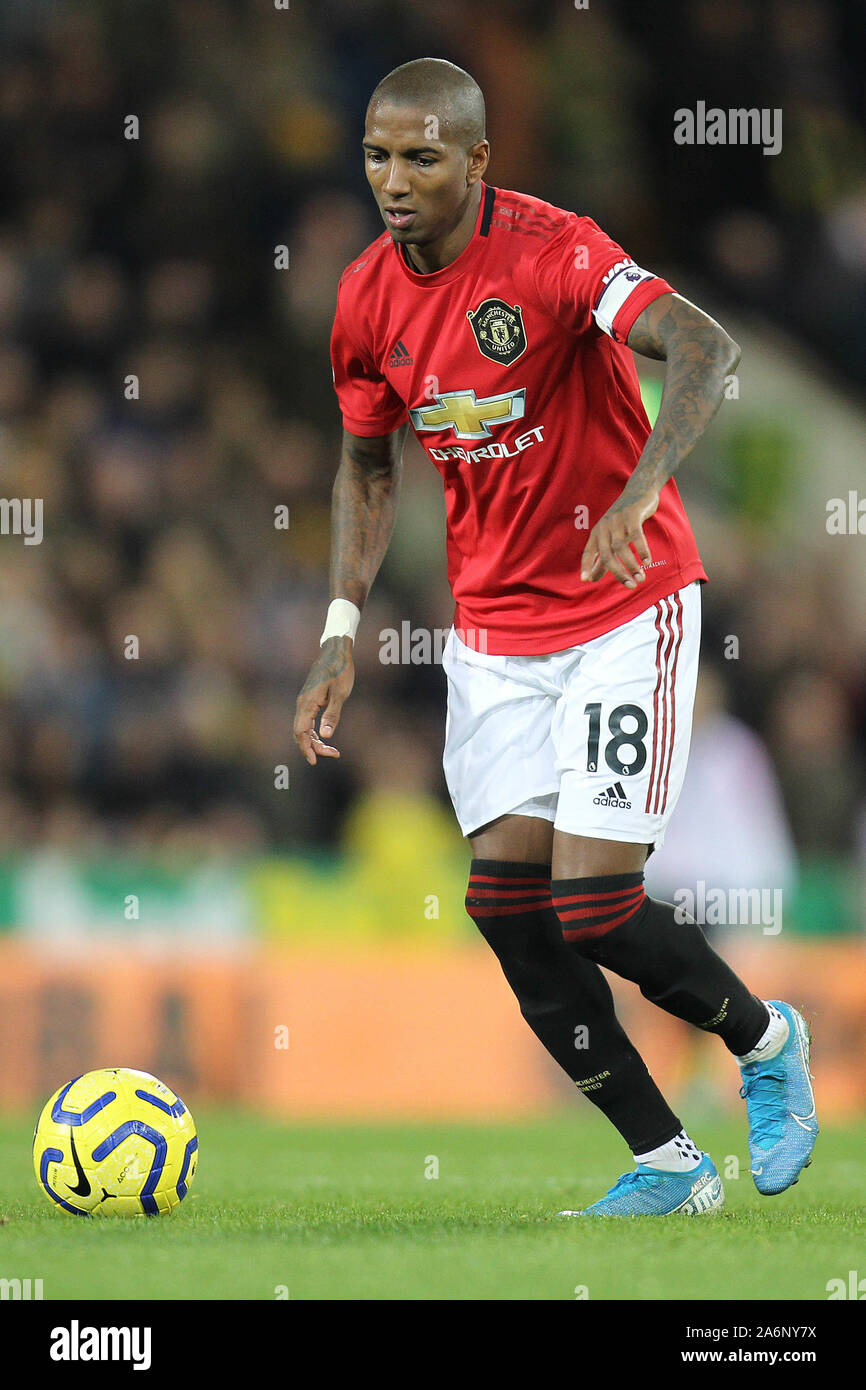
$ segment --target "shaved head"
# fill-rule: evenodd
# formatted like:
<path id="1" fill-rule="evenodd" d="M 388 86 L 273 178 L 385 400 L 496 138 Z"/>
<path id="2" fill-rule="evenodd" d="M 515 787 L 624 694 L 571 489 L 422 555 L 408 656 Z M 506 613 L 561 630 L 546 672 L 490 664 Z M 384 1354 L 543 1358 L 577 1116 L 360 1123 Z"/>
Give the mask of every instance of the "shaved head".
<path id="1" fill-rule="evenodd" d="M 473 234 L 481 201 L 483 177 L 491 154 L 485 135 L 485 107 L 480 87 L 469 74 L 449 61 L 423 57 L 398 66 L 380 81 L 368 102 L 363 143 L 366 175 L 391 238 L 403 247 L 409 264 L 422 273 L 432 273 L 458 256 Z"/>
<path id="2" fill-rule="evenodd" d="M 454 143 L 467 150 L 485 138 L 485 107 L 483 95 L 477 83 L 465 70 L 446 60 L 428 57 L 413 60 L 395 68 L 380 81 L 369 100 L 368 113 L 380 106 L 410 107 L 424 112 L 438 122 L 433 138 Z"/>

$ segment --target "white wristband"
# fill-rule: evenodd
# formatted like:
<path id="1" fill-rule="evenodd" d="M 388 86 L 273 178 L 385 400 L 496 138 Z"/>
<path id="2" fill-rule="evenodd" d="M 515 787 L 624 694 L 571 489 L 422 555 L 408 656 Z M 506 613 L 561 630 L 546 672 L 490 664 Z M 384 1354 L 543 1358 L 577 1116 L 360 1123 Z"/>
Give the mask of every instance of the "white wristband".
<path id="1" fill-rule="evenodd" d="M 345 599 L 335 599 L 330 603 L 327 614 L 325 627 L 320 640 L 320 646 L 331 637 L 342 636 L 349 636 L 354 640 L 360 620 L 361 614 L 357 606 L 353 603 Z"/>

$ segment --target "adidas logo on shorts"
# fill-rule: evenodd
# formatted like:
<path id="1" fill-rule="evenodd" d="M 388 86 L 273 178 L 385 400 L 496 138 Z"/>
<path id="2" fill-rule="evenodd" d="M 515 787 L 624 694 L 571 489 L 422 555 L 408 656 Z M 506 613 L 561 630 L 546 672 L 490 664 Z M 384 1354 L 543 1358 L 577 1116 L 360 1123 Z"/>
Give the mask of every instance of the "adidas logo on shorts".
<path id="1" fill-rule="evenodd" d="M 606 790 L 604 794 L 597 796 L 593 799 L 593 804 L 611 807 L 615 809 L 631 809 L 632 803 L 627 799 L 627 795 L 621 783 L 618 782 Z"/>

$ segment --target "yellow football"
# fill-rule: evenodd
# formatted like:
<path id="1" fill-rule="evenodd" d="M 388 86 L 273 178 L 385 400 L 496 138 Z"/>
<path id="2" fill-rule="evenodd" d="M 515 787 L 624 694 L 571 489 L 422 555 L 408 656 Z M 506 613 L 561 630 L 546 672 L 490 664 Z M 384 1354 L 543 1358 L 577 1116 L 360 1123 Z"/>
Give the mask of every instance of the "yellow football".
<path id="1" fill-rule="evenodd" d="M 123 1216 L 168 1214 L 183 1200 L 195 1174 L 198 1155 L 198 1140 L 192 1116 L 180 1098 L 153 1075 L 131 1068 L 105 1068 L 83 1074 L 60 1088 L 47 1102 L 36 1125 L 33 1148 L 34 1169 L 40 1188 L 62 1211 L 81 1216 L 93 1214 Z"/>

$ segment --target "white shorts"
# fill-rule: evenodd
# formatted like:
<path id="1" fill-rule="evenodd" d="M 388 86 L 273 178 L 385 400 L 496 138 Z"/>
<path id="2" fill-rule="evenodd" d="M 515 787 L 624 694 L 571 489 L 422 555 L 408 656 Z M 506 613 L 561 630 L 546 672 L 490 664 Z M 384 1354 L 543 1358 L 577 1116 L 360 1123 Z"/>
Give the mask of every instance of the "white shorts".
<path id="1" fill-rule="evenodd" d="M 612 631 L 566 650 L 546 655 L 492 655 L 472 651 L 450 630 L 441 661 L 449 684 L 443 764 L 447 786 L 464 837 L 507 813 L 547 818 L 562 832 L 589 837 L 648 844 L 659 849 L 682 786 L 688 756 L 700 642 L 701 608 L 700 583 L 693 582 Z"/>

